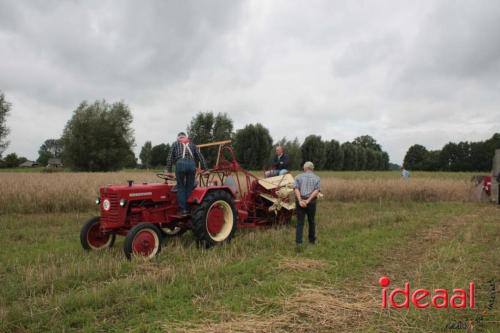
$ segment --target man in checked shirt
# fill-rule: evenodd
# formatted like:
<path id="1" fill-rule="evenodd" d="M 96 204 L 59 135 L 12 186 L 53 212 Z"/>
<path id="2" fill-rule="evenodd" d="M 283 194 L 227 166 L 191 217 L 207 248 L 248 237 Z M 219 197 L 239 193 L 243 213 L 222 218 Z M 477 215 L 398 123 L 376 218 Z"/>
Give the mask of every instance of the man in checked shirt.
<path id="1" fill-rule="evenodd" d="M 310 243 L 314 244 L 316 240 L 315 227 L 316 200 L 320 190 L 320 178 L 313 173 L 314 169 L 314 164 L 309 161 L 304 163 L 303 170 L 304 168 L 304 173 L 300 174 L 295 180 L 294 186 L 294 190 L 296 198 L 296 211 L 297 215 L 296 236 L 296 243 L 299 248 L 302 244 L 303 234 L 303 230 L 306 214 L 308 219 L 308 238 Z"/>
<path id="2" fill-rule="evenodd" d="M 175 163 L 175 174 L 177 182 L 177 200 L 180 207 L 180 211 L 181 215 L 185 215 L 189 214 L 187 203 L 187 200 L 191 194 L 194 187 L 196 167 L 196 162 L 200 162 L 203 169 L 206 170 L 207 168 L 206 162 L 203 156 L 197 147 L 189 140 L 187 135 L 183 132 L 180 132 L 177 137 L 177 141 L 172 144 L 166 167 L 168 173 L 172 173 L 172 167 Z"/>

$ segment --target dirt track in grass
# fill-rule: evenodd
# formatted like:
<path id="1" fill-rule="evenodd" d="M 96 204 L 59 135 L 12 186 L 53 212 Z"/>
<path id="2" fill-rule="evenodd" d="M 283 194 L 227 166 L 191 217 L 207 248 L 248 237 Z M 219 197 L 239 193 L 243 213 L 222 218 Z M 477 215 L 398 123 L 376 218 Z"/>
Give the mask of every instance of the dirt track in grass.
<path id="1" fill-rule="evenodd" d="M 496 244 L 481 252 L 475 264 L 487 262 L 491 264 L 487 269 L 471 277 L 484 286 L 489 276 L 495 278 L 500 272 L 500 262 L 494 258 L 495 248 L 498 249 L 500 234 L 497 225 L 500 221 L 495 217 L 499 212 L 497 207 L 481 206 L 478 213 L 456 216 L 451 215 L 426 228 L 410 235 L 397 247 L 388 249 L 380 254 L 385 258 L 380 267 L 340 282 L 336 288 L 329 286 L 303 286 L 294 294 L 281 300 L 279 306 L 282 310 L 267 317 L 265 313 L 258 315 L 241 315 L 224 322 L 206 321 L 200 325 L 175 328 L 177 332 L 351 332 L 433 332 L 437 330 L 447 331 L 454 323 L 464 323 L 467 332 L 495 332 L 496 327 L 500 328 L 500 318 L 498 310 L 485 311 L 485 301 L 490 295 L 484 289 L 478 293 L 480 309 L 458 312 L 451 309 L 442 314 L 435 310 L 426 311 L 390 310 L 381 308 L 381 290 L 377 283 L 380 276 L 390 276 L 394 285 L 401 287 L 406 280 L 419 287 L 438 288 L 441 281 L 429 281 L 423 277 L 434 264 L 441 266 L 444 279 L 451 273 L 447 269 L 463 259 L 462 264 L 474 264 L 460 254 L 460 243 L 474 247 L 489 243 Z M 294 270 L 322 270 L 328 263 L 299 257 L 287 258 L 281 261 L 280 268 Z M 448 250 L 452 265 L 442 261 L 438 253 Z M 457 280 L 465 280 L 468 276 L 460 276 Z M 489 228 L 484 229 L 482 223 L 489 224 Z M 470 274 L 472 270 L 465 272 Z"/>

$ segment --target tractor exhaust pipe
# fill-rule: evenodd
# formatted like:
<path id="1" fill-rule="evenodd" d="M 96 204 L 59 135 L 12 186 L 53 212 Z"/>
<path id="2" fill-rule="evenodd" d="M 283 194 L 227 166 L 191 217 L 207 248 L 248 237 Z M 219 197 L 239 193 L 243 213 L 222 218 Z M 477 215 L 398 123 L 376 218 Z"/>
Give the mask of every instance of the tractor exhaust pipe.
<path id="1" fill-rule="evenodd" d="M 133 180 L 128 180 L 127 183 L 128 181 L 128 185 L 130 188 L 131 186 L 132 188 Z"/>

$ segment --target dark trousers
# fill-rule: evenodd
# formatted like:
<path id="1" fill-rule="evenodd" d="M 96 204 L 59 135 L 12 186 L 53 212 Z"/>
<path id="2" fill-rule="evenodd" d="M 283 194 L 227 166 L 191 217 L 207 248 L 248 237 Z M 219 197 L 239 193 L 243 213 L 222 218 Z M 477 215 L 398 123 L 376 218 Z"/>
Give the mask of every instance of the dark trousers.
<path id="1" fill-rule="evenodd" d="M 313 201 L 308 204 L 306 208 L 302 208 L 297 200 L 296 205 L 297 222 L 296 229 L 296 243 L 301 245 L 303 237 L 303 230 L 305 221 L 305 217 L 307 214 L 308 224 L 308 236 L 309 242 L 314 243 L 316 239 L 315 221 L 316 207 L 316 201 Z"/>
<path id="2" fill-rule="evenodd" d="M 177 192 L 177 200 L 181 210 L 187 210 L 187 199 L 191 194 L 194 187 L 195 175 L 195 161 L 188 159 L 179 159 L 176 163 L 176 168 Z"/>

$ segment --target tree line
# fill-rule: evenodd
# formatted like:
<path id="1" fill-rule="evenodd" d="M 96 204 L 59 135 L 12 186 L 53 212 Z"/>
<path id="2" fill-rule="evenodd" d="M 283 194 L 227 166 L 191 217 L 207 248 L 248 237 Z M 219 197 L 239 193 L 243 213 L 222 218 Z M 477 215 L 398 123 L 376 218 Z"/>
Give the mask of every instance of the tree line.
<path id="1" fill-rule="evenodd" d="M 500 149 L 500 133 L 495 133 L 492 137 L 484 141 L 470 142 L 467 141 L 458 143 L 450 142 L 445 145 L 439 150 L 428 150 L 422 145 L 416 144 L 410 147 L 407 152 L 404 159 L 404 167 L 411 170 L 432 171 L 490 171 L 492 167 L 492 160 L 494 155 L 495 149 Z"/>
<path id="2" fill-rule="evenodd" d="M 302 143 L 297 138 L 290 140 L 286 138 L 274 142 L 269 130 L 259 123 L 247 125 L 235 131 L 232 119 L 225 113 L 199 112 L 191 120 L 186 129 L 189 136 L 194 143 L 202 143 L 226 140 L 232 140 L 237 159 L 243 167 L 253 170 L 269 169 L 274 153 L 274 146 L 282 145 L 290 158 L 290 170 L 298 170 L 306 160 L 314 161 L 317 170 L 387 170 L 389 166 L 389 156 L 371 136 L 366 135 L 356 138 L 351 142 L 341 143 L 333 139 L 325 140 L 319 135 L 308 135 Z M 83 102 L 76 108 L 65 126 L 61 137 L 48 139 L 41 144 L 37 161 L 40 165 L 45 166 L 51 158 L 61 158 L 65 166 L 78 171 L 110 171 L 139 166 L 133 151 L 135 145 L 134 132 L 131 126 L 133 118 L 129 107 L 123 102 L 109 103 L 103 100 L 92 103 Z M 139 156 L 143 168 L 156 168 L 164 166 L 170 150 L 170 143 L 153 144 L 148 140 L 142 147 Z M 8 133 L 5 120 L 12 106 L 5 101 L 4 95 L 0 93 L 0 147 L 5 149 L 8 143 L 5 139 Z M 4 167 L 14 167 L 27 160 L 12 153 L 1 160 Z M 213 165 L 217 156 L 217 147 L 202 150 L 209 165 Z"/>
<path id="3" fill-rule="evenodd" d="M 334 139 L 323 141 L 320 135 L 309 135 L 301 144 L 297 138 L 290 140 L 284 138 L 274 143 L 269 130 L 259 123 L 247 125 L 243 128 L 233 132 L 233 122 L 226 113 L 200 112 L 193 117 L 187 128 L 188 136 L 196 143 L 202 143 L 226 140 L 232 140 L 237 160 L 244 168 L 252 170 L 258 170 L 270 168 L 275 146 L 281 145 L 289 156 L 291 170 L 299 170 L 305 161 L 312 161 L 318 170 L 387 170 L 389 166 L 389 156 L 373 138 L 367 135 L 358 137 L 351 142 L 340 143 Z M 164 150 L 157 146 L 153 147 L 149 141 L 142 147 L 140 157 L 143 165 L 148 167 L 164 165 L 163 156 L 167 155 L 169 148 L 168 144 L 161 144 Z M 217 147 L 204 149 L 203 153 L 209 165 L 213 165 L 217 156 Z M 158 148 L 157 152 L 153 153 L 154 147 Z"/>

